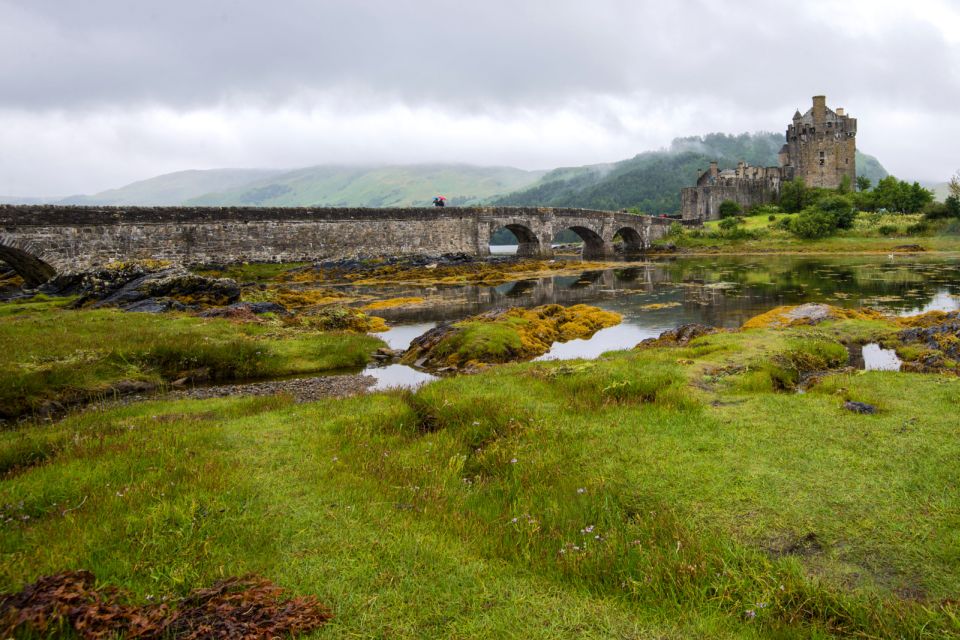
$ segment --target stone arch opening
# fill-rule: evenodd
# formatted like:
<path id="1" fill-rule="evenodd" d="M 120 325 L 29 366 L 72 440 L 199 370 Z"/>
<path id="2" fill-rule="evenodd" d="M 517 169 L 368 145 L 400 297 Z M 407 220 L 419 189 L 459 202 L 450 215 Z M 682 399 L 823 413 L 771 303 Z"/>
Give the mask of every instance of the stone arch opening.
<path id="1" fill-rule="evenodd" d="M 0 238 L 0 261 L 5 263 L 21 276 L 26 284 L 31 287 L 36 287 L 46 282 L 56 275 L 56 270 L 42 259 L 30 252 Z"/>
<path id="2" fill-rule="evenodd" d="M 496 228 L 491 236 L 490 246 L 511 246 L 516 245 L 516 256 L 530 257 L 540 255 L 540 243 L 534 232 L 528 227 L 524 225 L 516 223 L 511 223 Z"/>
<path id="3" fill-rule="evenodd" d="M 583 226 L 572 226 L 557 230 L 554 236 L 554 242 L 570 236 L 565 232 L 572 231 L 579 238 L 582 243 L 581 257 L 586 258 L 601 258 L 606 257 L 607 253 L 605 244 L 601 236 L 593 230 Z"/>
<path id="4" fill-rule="evenodd" d="M 640 253 L 644 250 L 643 239 L 639 232 L 634 227 L 621 227 L 614 235 L 614 243 L 622 252 L 630 254 Z"/>

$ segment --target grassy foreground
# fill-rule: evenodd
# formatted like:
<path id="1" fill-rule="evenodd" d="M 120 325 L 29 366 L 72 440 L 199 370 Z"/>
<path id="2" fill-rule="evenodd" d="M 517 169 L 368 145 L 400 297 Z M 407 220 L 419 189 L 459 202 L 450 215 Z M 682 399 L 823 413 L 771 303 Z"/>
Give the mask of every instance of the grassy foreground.
<path id="1" fill-rule="evenodd" d="M 6 303 L 0 309 L 0 418 L 16 417 L 36 410 L 51 401 L 66 404 L 113 392 L 121 382 L 163 383 L 187 377 L 197 380 L 235 380 L 317 372 L 363 365 L 382 342 L 368 335 L 321 332 L 305 327 L 293 328 L 271 323 L 233 322 L 223 319 L 131 313 L 114 310 L 77 311 L 63 308 L 68 301 L 38 298 L 22 303 Z"/>
<path id="2" fill-rule="evenodd" d="M 0 588 L 11 590 L 38 576 L 72 568 L 91 569 L 104 582 L 130 588 L 140 597 L 182 594 L 224 576 L 257 572 L 298 593 L 319 595 L 336 617 L 314 637 L 593 638 L 776 637 L 942 638 L 960 635 L 960 498 L 959 435 L 960 383 L 956 377 L 886 372 L 830 375 L 803 394 L 785 393 L 798 373 L 838 364 L 840 340 L 881 338 L 893 329 L 883 321 L 867 318 L 796 327 L 712 334 L 680 347 L 659 346 L 611 354 L 595 361 L 509 365 L 477 375 L 440 380 L 412 394 L 397 392 L 301 405 L 277 398 L 146 403 L 72 417 L 60 424 L 0 432 L 0 456 L 6 475 L 0 486 Z M 845 399 L 874 403 L 877 415 L 856 415 L 841 408 Z"/>

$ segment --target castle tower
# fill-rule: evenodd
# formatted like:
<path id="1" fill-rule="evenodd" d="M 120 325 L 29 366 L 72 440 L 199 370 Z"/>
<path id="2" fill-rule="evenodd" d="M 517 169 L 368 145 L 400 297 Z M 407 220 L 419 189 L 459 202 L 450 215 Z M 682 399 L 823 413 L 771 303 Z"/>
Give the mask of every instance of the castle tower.
<path id="1" fill-rule="evenodd" d="M 798 110 L 786 132 L 786 143 L 779 153 L 779 162 L 784 171 L 784 178 L 802 178 L 808 186 L 838 188 L 844 176 L 848 176 L 852 185 L 856 178 L 855 153 L 856 119 L 847 116 L 842 108 L 831 110 L 826 104 L 826 96 L 813 96 L 812 107 L 801 116 Z"/>

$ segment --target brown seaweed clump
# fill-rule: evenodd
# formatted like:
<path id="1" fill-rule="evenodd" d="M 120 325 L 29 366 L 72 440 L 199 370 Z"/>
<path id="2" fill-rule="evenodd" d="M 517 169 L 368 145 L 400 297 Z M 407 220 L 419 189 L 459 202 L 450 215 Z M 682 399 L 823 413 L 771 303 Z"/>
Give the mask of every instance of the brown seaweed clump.
<path id="1" fill-rule="evenodd" d="M 331 620 L 332 614 L 311 595 L 284 599 L 284 590 L 265 578 L 254 576 L 227 578 L 206 589 L 197 589 L 173 605 L 165 603 L 141 605 L 125 604 L 121 591 L 110 587 L 96 587 L 94 574 L 86 571 L 71 571 L 41 578 L 25 587 L 19 593 L 0 595 L 0 634 L 5 638 L 21 634 L 41 636 L 72 634 L 87 640 L 100 640 L 120 637 L 142 640 L 158 640 L 163 639 L 194 640 L 214 638 L 249 640 L 262 640 L 309 633 Z"/>

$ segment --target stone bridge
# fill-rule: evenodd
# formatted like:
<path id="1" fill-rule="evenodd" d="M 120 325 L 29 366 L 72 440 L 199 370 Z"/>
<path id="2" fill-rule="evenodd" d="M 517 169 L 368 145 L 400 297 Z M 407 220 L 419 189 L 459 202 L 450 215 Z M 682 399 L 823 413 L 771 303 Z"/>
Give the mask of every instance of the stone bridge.
<path id="1" fill-rule="evenodd" d="M 461 252 L 478 256 L 488 255 L 490 238 L 499 228 L 508 228 L 518 239 L 518 256 L 551 256 L 554 234 L 570 228 L 583 239 L 583 258 L 612 257 L 614 237 L 621 239 L 628 250 L 641 251 L 666 233 L 672 220 L 612 212 L 577 209 L 510 207 L 389 208 L 117 207 L 32 205 L 0 205 L 0 258 L 18 272 L 30 286 L 39 284 L 61 271 L 81 269 L 115 260 L 162 259 L 183 263 L 289 262 L 360 257 Z"/>

